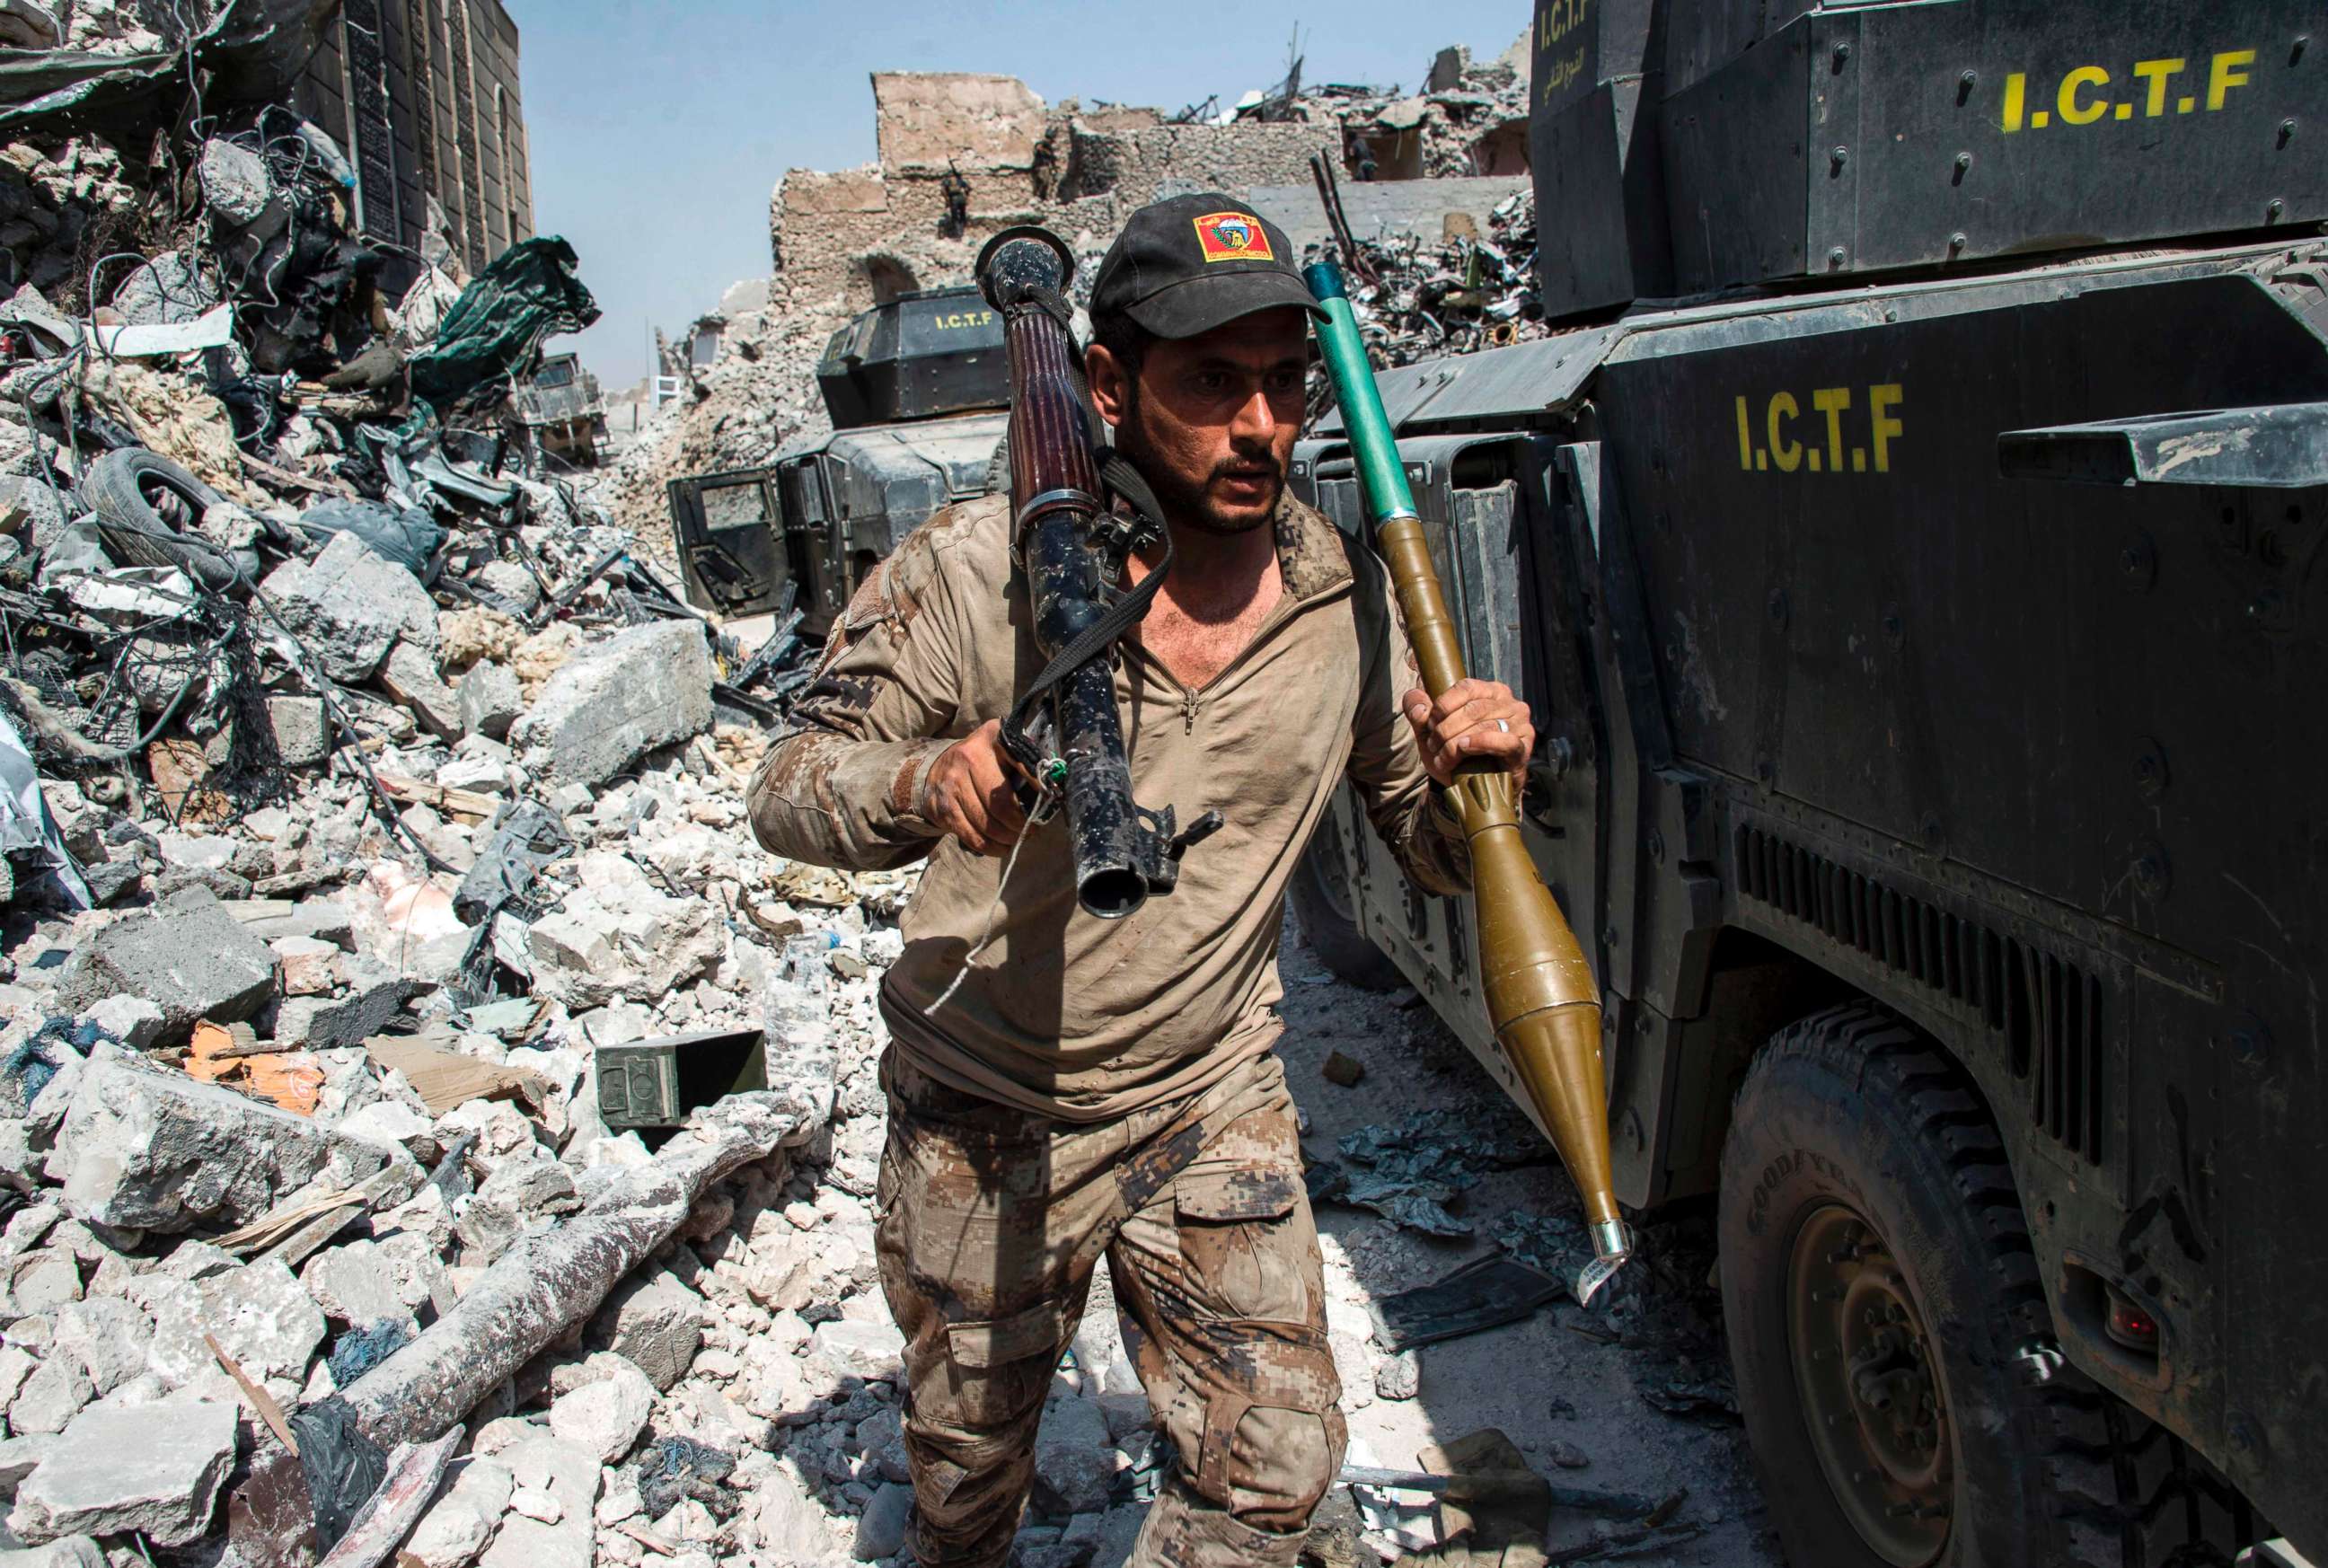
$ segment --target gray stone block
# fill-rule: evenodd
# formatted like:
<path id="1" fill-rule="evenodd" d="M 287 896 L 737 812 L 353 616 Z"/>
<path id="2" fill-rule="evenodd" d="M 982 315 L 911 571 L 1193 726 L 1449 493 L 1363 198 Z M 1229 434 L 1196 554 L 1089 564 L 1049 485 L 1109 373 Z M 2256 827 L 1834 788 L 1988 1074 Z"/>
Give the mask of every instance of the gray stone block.
<path id="1" fill-rule="evenodd" d="M 379 1171 L 393 1156 L 388 1148 L 346 1137 L 300 1116 L 221 1088 L 145 1066 L 131 1057 L 100 1053 L 85 1066 L 48 1164 L 52 1180 L 61 1180 L 66 1210 L 83 1222 L 177 1235 L 202 1223 L 229 1228 L 255 1219 L 282 1196 L 324 1173 L 344 1186 Z"/>
<path id="2" fill-rule="evenodd" d="M 627 629 L 557 670 L 528 713 L 510 729 L 511 741 L 527 753 L 527 766 L 548 782 L 596 784 L 615 775 L 650 751 L 684 740 L 708 728 L 712 718 L 712 666 L 702 628 L 693 621 L 665 621 Z"/>
<path id="3" fill-rule="evenodd" d="M 517 675 L 507 665 L 489 661 L 473 666 L 462 679 L 457 692 L 463 729 L 468 734 L 481 734 L 494 739 L 503 738 L 524 710 L 521 686 Z"/>
<path id="4" fill-rule="evenodd" d="M 205 1533 L 236 1451 L 237 1406 L 182 1394 L 137 1407 L 94 1406 L 76 1417 L 20 1488 L 9 1524 L 22 1538 L 35 1544 L 74 1535 L 114 1535 L 137 1532 L 161 1546 L 185 1545 Z"/>
<path id="5" fill-rule="evenodd" d="M 252 1018 L 274 992 L 274 955 L 265 943 L 237 922 L 206 887 L 189 887 L 175 893 L 151 910 L 129 915 L 102 928 L 82 944 L 61 972 L 58 995 L 61 1005 L 79 1010 L 121 993 L 143 998 L 163 1009 L 164 1022 L 155 1039 L 165 1045 L 183 1038 L 197 1020 L 232 1022 Z"/>
<path id="6" fill-rule="evenodd" d="M 859 1520 L 852 1549 L 856 1561 L 867 1563 L 882 1561 L 896 1554 L 906 1545 L 915 1497 L 911 1486 L 886 1484 L 874 1495 Z"/>
<path id="7" fill-rule="evenodd" d="M 401 636 L 388 653 L 379 676 L 380 686 L 411 712 L 422 729 L 442 740 L 456 740 L 464 734 L 462 704 L 454 689 L 442 679 L 432 646 L 421 646 Z"/>
<path id="8" fill-rule="evenodd" d="M 277 1006 L 272 1039 L 278 1047 L 324 1050 L 357 1047 L 381 1030 L 425 985 L 417 981 L 399 977 L 358 984 L 349 996 L 336 1000 L 316 996 L 287 997 Z"/>
<path id="9" fill-rule="evenodd" d="M 268 698 L 268 715 L 279 759 L 287 766 L 306 766 L 322 763 L 331 751 L 330 728 L 323 699 L 317 697 L 281 696 Z"/>
<path id="10" fill-rule="evenodd" d="M 285 623 L 303 641 L 334 680 L 361 683 L 378 671 L 399 635 L 432 650 L 438 641 L 434 601 L 411 572 L 371 550 L 352 532 L 336 532 L 313 562 L 287 561 L 268 576 L 261 587 L 276 603 Z"/>
<path id="11" fill-rule="evenodd" d="M 587 1342 L 596 1349 L 611 1349 L 631 1360 L 659 1389 L 667 1390 L 684 1375 L 701 1342 L 707 1314 L 703 1300 L 665 1272 L 647 1277 L 634 1276 L 615 1290 L 591 1324 Z"/>
<path id="12" fill-rule="evenodd" d="M 1112 1479 L 1115 1456 L 1103 1415 L 1094 1402 L 1073 1396 L 1051 1399 L 1045 1411 L 1037 1436 L 1035 1460 L 1037 1486 L 1065 1513 L 1079 1513 L 1105 1507 Z"/>

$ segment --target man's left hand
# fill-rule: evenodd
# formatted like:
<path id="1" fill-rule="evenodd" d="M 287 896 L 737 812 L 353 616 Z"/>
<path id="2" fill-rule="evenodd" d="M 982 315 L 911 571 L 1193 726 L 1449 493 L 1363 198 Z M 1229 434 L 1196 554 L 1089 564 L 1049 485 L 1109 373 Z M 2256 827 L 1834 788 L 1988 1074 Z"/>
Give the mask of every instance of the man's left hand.
<path id="1" fill-rule="evenodd" d="M 1414 730 L 1423 764 L 1431 777 L 1442 786 L 1451 784 L 1457 766 L 1483 759 L 1512 774 L 1516 789 L 1521 783 L 1535 738 L 1528 708 L 1505 684 L 1468 678 L 1451 686 L 1434 701 L 1421 689 L 1410 690 L 1400 703 Z"/>

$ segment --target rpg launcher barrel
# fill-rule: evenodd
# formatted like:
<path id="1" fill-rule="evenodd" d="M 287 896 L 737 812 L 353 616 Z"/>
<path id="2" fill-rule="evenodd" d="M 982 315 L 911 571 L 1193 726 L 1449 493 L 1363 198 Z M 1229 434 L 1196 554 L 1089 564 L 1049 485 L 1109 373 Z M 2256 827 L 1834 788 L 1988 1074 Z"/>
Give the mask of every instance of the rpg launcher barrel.
<path id="1" fill-rule="evenodd" d="M 1521 837 L 1512 779 L 1493 763 L 1477 761 L 1459 766 L 1452 795 L 1471 853 L 1481 978 L 1494 1028 L 1582 1197 L 1595 1255 L 1574 1283 L 1577 1300 L 1586 1301 L 1629 1256 L 1630 1240 L 1615 1202 L 1608 1136 L 1599 991 L 1575 935 L 1538 875 Z M 1465 663 L 1338 268 L 1323 261 L 1308 267 L 1304 276 L 1328 318 L 1319 333 L 1382 555 L 1387 563 L 1426 690 L 1434 698 L 1466 676 Z"/>
<path id="2" fill-rule="evenodd" d="M 1029 593 L 1034 638 L 1048 662 L 1019 697 L 1000 728 L 1004 747 L 1049 800 L 1063 800 L 1081 908 L 1099 918 L 1122 918 L 1174 886 L 1181 853 L 1222 823 L 1217 812 L 1207 812 L 1178 834 L 1172 808 L 1150 811 L 1137 805 L 1114 690 L 1113 645 L 1141 617 L 1170 567 L 1170 538 L 1152 504 L 1122 515 L 1108 504 L 1106 486 L 1140 499 L 1147 487 L 1120 457 L 1101 461 L 1075 352 L 1065 289 L 1073 271 L 1073 255 L 1055 234 L 1023 225 L 999 232 L 982 249 L 974 268 L 981 292 L 1002 316 L 1012 399 L 1009 426 L 1014 551 Z M 1133 550 L 1160 544 L 1163 559 L 1136 587 L 1128 586 L 1126 566 Z"/>

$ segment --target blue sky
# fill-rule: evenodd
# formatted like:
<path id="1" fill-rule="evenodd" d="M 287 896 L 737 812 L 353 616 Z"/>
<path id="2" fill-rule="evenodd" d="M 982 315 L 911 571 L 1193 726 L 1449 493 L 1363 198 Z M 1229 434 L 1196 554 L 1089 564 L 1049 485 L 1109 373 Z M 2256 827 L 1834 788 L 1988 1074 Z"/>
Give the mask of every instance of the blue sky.
<path id="1" fill-rule="evenodd" d="M 728 0 L 503 0 L 522 32 L 523 95 L 531 147 L 537 228 L 572 240 L 606 318 L 574 343 L 609 385 L 634 381 L 644 371 L 649 323 L 674 331 L 715 304 L 729 283 L 768 273 L 767 196 L 786 167 L 839 168 L 870 161 L 876 154 L 868 73 L 876 70 L 961 70 L 1015 74 L 1051 103 L 1069 96 L 1174 108 L 1217 91 L 1225 100 L 1278 80 L 1295 23 L 1301 24 L 1306 80 L 1397 83 L 1413 91 L 1439 47 L 1463 42 L 1484 58 L 1496 57 L 1528 26 L 1528 0 L 1344 0 L 1298 6 L 1264 0 L 1171 0 L 1160 5 L 1035 3 L 929 5 L 916 0 L 812 0 L 793 5 Z"/>

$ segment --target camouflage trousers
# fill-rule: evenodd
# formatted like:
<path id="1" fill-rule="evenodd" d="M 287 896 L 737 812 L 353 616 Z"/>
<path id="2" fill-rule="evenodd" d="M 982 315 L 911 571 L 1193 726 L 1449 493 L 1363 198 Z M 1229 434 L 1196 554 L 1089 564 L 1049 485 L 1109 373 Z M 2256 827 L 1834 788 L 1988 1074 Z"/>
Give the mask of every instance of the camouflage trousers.
<path id="1" fill-rule="evenodd" d="M 1130 1562 L 1133 1568 L 1233 1568 L 1295 1563 L 1310 1519 L 1340 1466 L 1347 1438 L 1326 1329 L 1321 1255 L 1303 1184 L 1293 1108 L 1278 1059 L 1262 1056 L 1199 1095 L 1094 1125 L 1047 1121 L 942 1087 L 894 1056 L 884 1065 L 890 1118 L 877 1198 L 878 1251 L 882 1288 L 906 1340 L 906 1441 L 916 1500 L 918 1556 L 932 1568 L 987 1568 L 1005 1563 L 1034 1479 L 1033 1444 L 1056 1366 L 1081 1317 L 1096 1259 L 1108 1257 L 1127 1346 L 1177 1462 L 1149 1514 Z"/>

